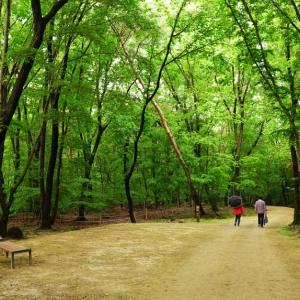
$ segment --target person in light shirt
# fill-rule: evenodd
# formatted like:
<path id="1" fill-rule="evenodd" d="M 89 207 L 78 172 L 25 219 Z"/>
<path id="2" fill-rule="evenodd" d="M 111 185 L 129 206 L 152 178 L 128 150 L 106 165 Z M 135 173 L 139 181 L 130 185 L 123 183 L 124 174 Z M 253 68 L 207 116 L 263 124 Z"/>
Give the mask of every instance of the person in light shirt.
<path id="1" fill-rule="evenodd" d="M 258 226 L 263 227 L 264 225 L 264 218 L 266 211 L 266 205 L 264 200 L 260 199 L 258 199 L 255 203 L 255 210 L 257 214 L 258 218 Z"/>

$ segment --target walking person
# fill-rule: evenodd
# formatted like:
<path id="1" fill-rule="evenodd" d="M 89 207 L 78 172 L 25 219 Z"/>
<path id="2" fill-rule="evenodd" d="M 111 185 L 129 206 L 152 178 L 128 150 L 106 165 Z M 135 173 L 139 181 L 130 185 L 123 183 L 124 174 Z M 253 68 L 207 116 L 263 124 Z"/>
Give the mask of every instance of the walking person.
<path id="1" fill-rule="evenodd" d="M 242 216 L 244 212 L 244 208 L 242 204 L 238 205 L 240 206 L 234 207 L 233 206 L 232 212 L 235 217 L 234 226 L 240 226 L 240 224 L 241 216 Z"/>
<path id="2" fill-rule="evenodd" d="M 255 210 L 257 214 L 258 218 L 258 226 L 263 227 L 264 227 L 264 221 L 266 210 L 266 205 L 264 200 L 260 199 L 258 199 L 255 203 Z"/>

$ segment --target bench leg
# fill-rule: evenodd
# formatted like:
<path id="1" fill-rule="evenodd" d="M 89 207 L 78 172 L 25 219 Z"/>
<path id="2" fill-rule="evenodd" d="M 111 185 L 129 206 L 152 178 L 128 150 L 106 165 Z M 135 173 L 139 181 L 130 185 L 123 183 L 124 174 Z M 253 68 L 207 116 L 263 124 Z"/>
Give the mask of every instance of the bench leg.
<path id="1" fill-rule="evenodd" d="M 14 253 L 11 253 L 11 267 L 13 270 L 14 266 Z"/>
<path id="2" fill-rule="evenodd" d="M 6 252 L 6 256 L 8 259 L 8 252 L 6 250 L 5 254 Z"/>
<path id="3" fill-rule="evenodd" d="M 32 265 L 32 252 L 30 248 L 29 253 L 29 265 Z"/>

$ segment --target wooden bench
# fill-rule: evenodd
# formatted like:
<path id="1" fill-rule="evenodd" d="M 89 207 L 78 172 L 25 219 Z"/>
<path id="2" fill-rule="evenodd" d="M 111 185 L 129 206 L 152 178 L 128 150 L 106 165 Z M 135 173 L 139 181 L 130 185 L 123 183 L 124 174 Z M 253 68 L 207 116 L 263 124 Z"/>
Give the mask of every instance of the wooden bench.
<path id="1" fill-rule="evenodd" d="M 11 253 L 11 268 L 14 268 L 14 255 L 18 253 L 21 253 L 28 252 L 29 256 L 29 265 L 33 264 L 32 263 L 32 253 L 31 248 L 28 248 L 14 244 L 15 243 L 0 241 L 0 248 L 2 251 L 2 253 L 5 252 L 7 258 L 9 253 L 10 255 Z"/>

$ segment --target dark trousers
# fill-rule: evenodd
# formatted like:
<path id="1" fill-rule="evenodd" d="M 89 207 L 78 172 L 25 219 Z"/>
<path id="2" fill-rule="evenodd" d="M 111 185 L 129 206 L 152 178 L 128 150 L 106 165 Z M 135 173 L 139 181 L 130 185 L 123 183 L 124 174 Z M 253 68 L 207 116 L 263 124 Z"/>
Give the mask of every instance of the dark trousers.
<path id="1" fill-rule="evenodd" d="M 241 215 L 237 215 L 236 214 L 235 219 L 234 225 L 238 225 L 239 227 L 240 223 Z"/>
<path id="2" fill-rule="evenodd" d="M 262 227 L 264 226 L 264 213 L 258 213 L 258 225 Z"/>

